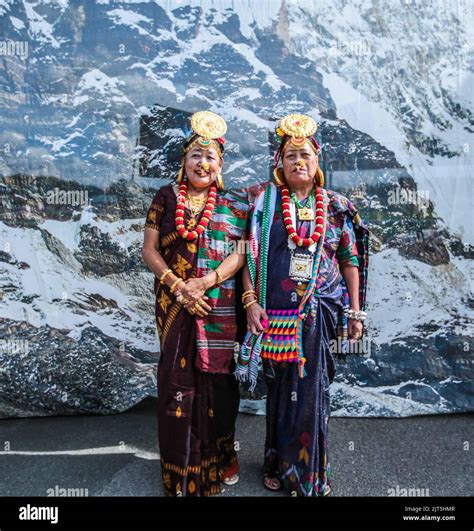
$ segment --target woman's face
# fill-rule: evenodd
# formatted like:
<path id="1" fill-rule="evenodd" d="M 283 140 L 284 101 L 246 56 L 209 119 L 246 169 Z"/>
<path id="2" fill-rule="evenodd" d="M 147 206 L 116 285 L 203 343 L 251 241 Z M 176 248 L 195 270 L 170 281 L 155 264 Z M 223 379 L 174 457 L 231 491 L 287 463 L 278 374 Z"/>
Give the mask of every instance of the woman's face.
<path id="1" fill-rule="evenodd" d="M 201 189 L 207 188 L 216 180 L 217 176 L 223 165 L 223 161 L 214 147 L 204 148 L 195 145 L 186 155 L 185 160 L 185 172 L 188 180 L 194 188 Z"/>
<path id="2" fill-rule="evenodd" d="M 314 179 L 318 165 L 318 157 L 307 142 L 302 148 L 295 148 L 290 144 L 285 151 L 283 158 L 283 170 L 285 179 L 289 187 L 298 186 L 311 183 Z"/>

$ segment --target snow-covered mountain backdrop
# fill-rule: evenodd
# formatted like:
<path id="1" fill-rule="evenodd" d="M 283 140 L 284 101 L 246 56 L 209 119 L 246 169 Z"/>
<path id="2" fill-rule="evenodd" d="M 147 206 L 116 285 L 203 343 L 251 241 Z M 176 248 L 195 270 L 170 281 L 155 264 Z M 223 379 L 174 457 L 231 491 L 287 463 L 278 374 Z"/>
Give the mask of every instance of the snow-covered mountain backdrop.
<path id="1" fill-rule="evenodd" d="M 331 385 L 334 416 L 401 416 L 474 410 L 472 302 L 469 291 L 473 254 L 472 186 L 474 115 L 473 0 L 226 0 L 178 1 L 0 0 L 0 332 L 0 417 L 119 412 L 156 393 L 156 365 L 159 347 L 154 322 L 153 276 L 140 258 L 144 217 L 158 186 L 175 179 L 179 144 L 188 113 L 208 109 L 223 114 L 229 126 L 224 177 L 229 187 L 241 187 L 269 179 L 271 133 L 276 119 L 289 112 L 305 112 L 317 119 L 328 186 L 352 198 L 372 230 L 368 301 L 368 354 L 341 361 L 335 383 Z M 262 413 L 262 385 L 255 396 L 243 396 L 242 409 Z"/>

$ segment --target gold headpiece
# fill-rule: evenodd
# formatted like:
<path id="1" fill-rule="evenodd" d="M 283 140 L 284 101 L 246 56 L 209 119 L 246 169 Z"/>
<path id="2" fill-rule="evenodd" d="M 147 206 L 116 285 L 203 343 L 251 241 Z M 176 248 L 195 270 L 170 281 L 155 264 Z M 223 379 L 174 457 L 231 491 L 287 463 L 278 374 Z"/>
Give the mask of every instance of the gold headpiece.
<path id="1" fill-rule="evenodd" d="M 317 124 L 312 118 L 306 115 L 293 113 L 284 117 L 278 122 L 276 129 L 277 134 L 281 137 L 285 135 L 290 136 L 290 142 L 294 147 L 299 148 L 304 146 L 308 137 L 311 137 L 317 130 Z M 317 152 L 316 146 L 309 142 L 314 151 Z"/>
<path id="2" fill-rule="evenodd" d="M 227 125 L 223 118 L 216 114 L 210 111 L 198 111 L 191 118 L 191 127 L 195 133 L 207 139 L 216 139 L 224 136 L 227 130 Z"/>
<path id="3" fill-rule="evenodd" d="M 309 116 L 301 114 L 290 114 L 280 120 L 278 126 L 283 132 L 285 134 L 291 137 L 298 138 L 305 138 L 314 134 L 317 130 L 316 122 Z"/>
<path id="4" fill-rule="evenodd" d="M 222 157 L 222 150 L 216 141 L 218 139 L 222 144 L 224 143 L 223 136 L 227 130 L 227 125 L 223 118 L 216 114 L 210 111 L 200 111 L 193 114 L 191 118 L 191 127 L 194 134 L 198 135 L 196 139 L 189 145 L 185 149 L 185 154 L 198 144 L 201 148 L 207 148 L 214 146 L 221 157 Z"/>

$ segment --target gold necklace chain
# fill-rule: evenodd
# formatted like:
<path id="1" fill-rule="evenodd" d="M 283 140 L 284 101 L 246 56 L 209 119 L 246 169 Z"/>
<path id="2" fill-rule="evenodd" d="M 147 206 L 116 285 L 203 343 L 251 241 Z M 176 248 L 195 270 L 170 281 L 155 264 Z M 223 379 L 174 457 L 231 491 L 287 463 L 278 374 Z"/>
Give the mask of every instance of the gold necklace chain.
<path id="1" fill-rule="evenodd" d="M 196 219 L 199 214 L 204 208 L 207 203 L 208 198 L 207 196 L 202 198 L 197 197 L 187 194 L 186 199 L 188 202 L 188 207 L 191 213 L 192 220 L 190 220 L 190 226 L 192 227 L 196 225 Z"/>
<path id="2" fill-rule="evenodd" d="M 194 215 L 197 215 L 203 208 L 207 202 L 208 198 L 207 196 L 203 197 L 196 197 L 189 194 L 187 194 L 186 197 L 187 200 L 189 205 L 189 208 Z"/>
<path id="3" fill-rule="evenodd" d="M 186 197 L 187 200 L 194 205 L 202 205 L 206 203 L 208 198 L 207 196 L 203 197 L 196 197 L 188 194 Z"/>

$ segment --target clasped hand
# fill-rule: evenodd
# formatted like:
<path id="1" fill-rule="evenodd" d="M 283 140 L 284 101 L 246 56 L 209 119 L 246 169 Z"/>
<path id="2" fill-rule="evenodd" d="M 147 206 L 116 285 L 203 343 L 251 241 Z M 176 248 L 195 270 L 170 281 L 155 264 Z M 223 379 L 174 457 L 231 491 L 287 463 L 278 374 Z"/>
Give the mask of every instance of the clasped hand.
<path id="1" fill-rule="evenodd" d="M 182 282 L 176 292 L 177 297 L 181 296 L 186 301 L 182 304 L 191 314 L 195 314 L 201 317 L 207 315 L 212 308 L 205 301 L 210 298 L 204 295 L 206 291 L 209 287 L 204 278 L 192 278 Z"/>

